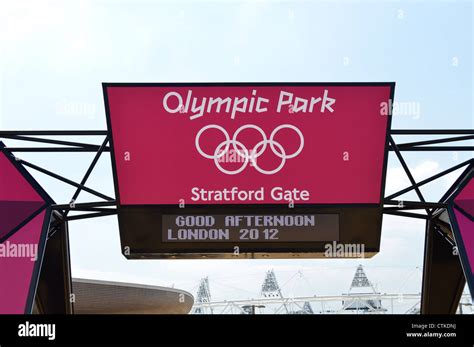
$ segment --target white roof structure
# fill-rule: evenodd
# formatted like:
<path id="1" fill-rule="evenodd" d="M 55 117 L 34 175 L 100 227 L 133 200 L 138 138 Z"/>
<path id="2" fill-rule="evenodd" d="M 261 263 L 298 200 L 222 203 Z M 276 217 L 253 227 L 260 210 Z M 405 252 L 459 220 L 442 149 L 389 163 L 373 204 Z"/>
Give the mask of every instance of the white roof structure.
<path id="1" fill-rule="evenodd" d="M 376 299 L 374 300 L 364 300 L 355 297 L 359 297 L 362 294 L 379 294 L 375 289 L 372 284 L 368 279 L 365 273 L 362 265 L 359 265 L 354 276 L 348 293 L 342 295 L 348 298 L 342 302 L 343 307 L 342 310 L 345 311 L 368 312 L 372 313 L 377 312 L 384 312 L 387 310 L 382 307 L 381 300 Z"/>

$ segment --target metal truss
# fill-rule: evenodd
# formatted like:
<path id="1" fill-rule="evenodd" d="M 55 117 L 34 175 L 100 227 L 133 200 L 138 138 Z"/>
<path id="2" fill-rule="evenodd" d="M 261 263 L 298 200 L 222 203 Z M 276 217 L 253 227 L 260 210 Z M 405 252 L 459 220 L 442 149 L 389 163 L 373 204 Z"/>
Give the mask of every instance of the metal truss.
<path id="1" fill-rule="evenodd" d="M 423 180 L 417 183 L 402 155 L 401 151 L 447 151 L 451 152 L 464 151 L 474 151 L 474 146 L 432 146 L 438 144 L 472 140 L 474 139 L 474 130 L 391 130 L 389 137 L 389 150 L 394 152 L 405 172 L 409 180 L 411 185 L 384 198 L 383 204 L 389 206 L 385 206 L 383 212 L 387 214 L 427 220 L 432 219 L 434 211 L 446 208 L 447 204 L 444 201 L 446 196 L 442 197 L 439 202 L 427 202 L 422 193 L 420 187 L 426 184 L 434 181 L 454 171 L 465 167 L 465 172 L 471 170 L 474 165 L 474 161 L 472 158 Z M 397 144 L 393 137 L 395 135 L 413 135 L 417 136 L 436 135 L 440 136 L 447 135 L 451 137 L 433 139 L 421 141 L 401 143 Z M 409 191 L 415 191 L 419 201 L 405 201 L 401 199 L 394 200 Z M 414 213 L 413 210 L 424 210 L 427 214 L 418 213 Z"/>
<path id="2" fill-rule="evenodd" d="M 87 181 L 101 156 L 105 152 L 110 152 L 108 132 L 104 130 L 34 130 L 32 131 L 0 131 L 0 139 L 8 139 L 30 143 L 38 143 L 51 145 L 44 147 L 6 147 L 10 152 L 17 153 L 31 152 L 46 153 L 50 152 L 59 153 L 92 152 L 96 154 L 79 183 L 47 170 L 39 166 L 19 158 L 17 160 L 25 166 L 54 178 L 64 183 L 74 186 L 76 190 L 68 203 L 52 205 L 54 209 L 62 213 L 66 221 L 100 217 L 117 214 L 117 205 L 115 199 L 86 186 Z M 391 130 L 388 136 L 388 150 L 395 153 L 410 182 L 410 186 L 387 196 L 383 200 L 383 213 L 386 214 L 427 220 L 432 218 L 434 211 L 447 207 L 442 198 L 440 202 L 427 202 L 421 191 L 420 187 L 465 166 L 466 171 L 472 169 L 474 162 L 472 158 L 417 183 L 403 157 L 402 152 L 427 151 L 455 152 L 460 151 L 474 151 L 474 146 L 459 145 L 455 146 L 445 146 L 440 144 L 464 141 L 474 140 L 474 130 L 468 129 L 446 130 L 405 130 Z M 53 139 L 50 137 L 61 137 L 68 136 L 86 137 L 95 136 L 103 138 L 102 145 L 81 142 L 77 142 Z M 442 138 L 410 142 L 396 143 L 393 136 L 444 136 Z M 81 191 L 87 192 L 101 199 L 101 201 L 84 203 L 75 203 Z M 405 201 L 397 198 L 410 191 L 415 191 L 420 201 Z M 80 214 L 69 216 L 70 211 L 80 212 Z M 425 214 L 412 212 L 417 210 L 425 210 Z"/>
<path id="3" fill-rule="evenodd" d="M 107 131 L 97 131 L 93 130 L 79 131 L 71 131 L 54 130 L 50 131 L 0 131 L 0 138 L 9 139 L 19 141 L 47 144 L 55 146 L 41 147 L 6 147 L 11 153 L 24 152 L 46 153 L 51 152 L 57 153 L 84 152 L 94 152 L 96 153 L 92 161 L 89 165 L 80 183 L 74 181 L 25 160 L 17 158 L 17 161 L 25 166 L 49 176 L 76 188 L 76 190 L 68 203 L 64 204 L 56 204 L 51 207 L 62 214 L 63 220 L 68 221 L 107 216 L 117 214 L 116 203 L 115 199 L 86 186 L 88 180 L 101 156 L 105 152 L 110 152 L 108 135 Z M 57 137 L 59 136 L 77 136 L 81 137 L 98 136 L 103 138 L 103 143 L 99 145 L 81 142 L 76 142 L 52 139 L 49 137 Z M 75 203 L 81 191 L 87 192 L 101 199 L 102 201 L 83 203 Z M 52 224 L 49 237 L 56 231 L 54 223 Z M 81 213 L 71 216 L 67 215 L 72 211 Z"/>

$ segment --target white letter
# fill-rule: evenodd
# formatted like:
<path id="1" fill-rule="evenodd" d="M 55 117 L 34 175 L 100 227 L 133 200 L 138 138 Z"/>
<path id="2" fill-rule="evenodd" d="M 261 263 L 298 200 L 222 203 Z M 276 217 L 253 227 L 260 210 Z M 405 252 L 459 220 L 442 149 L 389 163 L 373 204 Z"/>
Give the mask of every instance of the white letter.
<path id="1" fill-rule="evenodd" d="M 51 324 L 49 325 L 50 329 L 49 334 L 49 338 L 47 339 L 51 340 L 55 340 L 55 324 Z"/>
<path id="2" fill-rule="evenodd" d="M 178 239 L 174 237 L 172 231 L 172 229 L 168 229 L 168 240 L 176 240 Z"/>
<path id="3" fill-rule="evenodd" d="M 23 337 L 27 336 L 26 335 L 26 329 L 25 324 L 20 324 L 18 328 L 19 328 L 18 335 L 18 336 Z"/>
<path id="4" fill-rule="evenodd" d="M 191 112 L 196 114 L 194 114 L 189 118 L 192 120 L 200 117 L 203 116 L 205 107 L 206 99 L 208 98 L 204 97 L 202 99 L 201 105 L 197 106 L 197 98 L 194 98 L 193 101 L 192 105 Z M 194 113 L 196 112 L 196 111 L 199 113 Z"/>
<path id="5" fill-rule="evenodd" d="M 284 92 L 286 91 L 281 91 L 277 108 L 277 112 L 279 113 L 283 105 L 287 105 L 291 104 L 292 99 L 293 95 L 292 93 Z M 284 96 L 288 96 L 289 97 L 288 99 L 284 101 L 283 99 Z"/>
<path id="6" fill-rule="evenodd" d="M 332 257 L 332 246 L 329 242 L 328 244 L 325 244 L 325 257 Z"/>
<path id="7" fill-rule="evenodd" d="M 175 113 L 179 111 L 182 106 L 183 103 L 182 98 L 180 94 L 176 92 L 170 92 L 166 94 L 163 100 L 163 105 L 166 111 L 170 113 Z M 175 96 L 177 97 L 179 102 L 177 106 L 174 110 L 169 108 L 167 103 L 168 99 L 171 96 Z"/>
<path id="8" fill-rule="evenodd" d="M 193 189 L 192 187 L 192 191 L 193 197 L 192 196 L 191 200 L 196 201 L 200 200 L 198 199 L 200 198 L 198 193 L 199 189 L 198 187 L 194 187 Z"/>
<path id="9" fill-rule="evenodd" d="M 259 105 L 263 102 L 266 103 L 270 102 L 268 101 L 270 100 L 262 97 L 259 97 L 257 100 L 256 108 L 256 112 L 259 113 L 265 112 L 269 109 L 267 107 L 263 107 L 263 108 Z"/>
<path id="10" fill-rule="evenodd" d="M 324 93 L 323 97 L 323 101 L 321 105 L 321 112 L 324 112 L 325 107 L 326 108 L 331 112 L 333 112 L 334 111 L 331 106 L 335 103 L 336 99 L 331 98 L 327 96 L 328 94 L 328 90 L 325 90 Z"/>
<path id="11" fill-rule="evenodd" d="M 235 119 L 235 116 L 236 112 L 245 112 L 245 110 L 247 106 L 247 98 L 237 98 L 236 96 L 234 103 L 231 116 L 232 119 Z M 238 106 L 241 104 L 243 104 L 242 108 Z"/>

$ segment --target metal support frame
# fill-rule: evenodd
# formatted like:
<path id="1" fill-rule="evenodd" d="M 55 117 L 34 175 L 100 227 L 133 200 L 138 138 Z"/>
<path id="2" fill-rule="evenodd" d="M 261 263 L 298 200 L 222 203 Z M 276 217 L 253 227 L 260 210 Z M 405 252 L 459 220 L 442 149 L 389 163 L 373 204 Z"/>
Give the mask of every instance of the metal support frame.
<path id="1" fill-rule="evenodd" d="M 117 201 L 113 198 L 86 186 L 87 182 L 103 153 L 111 151 L 108 132 L 101 130 L 87 130 L 71 131 L 55 130 L 53 131 L 0 131 L 0 139 L 4 138 L 17 141 L 50 145 L 46 147 L 6 147 L 11 152 L 60 153 L 91 152 L 96 154 L 85 172 L 79 184 L 75 182 L 27 161 L 17 158 L 18 162 L 28 167 L 75 187 L 76 189 L 69 202 L 64 204 L 54 204 L 51 209 L 58 212 L 63 216 L 63 221 L 73 221 L 114 215 L 118 213 Z M 394 152 L 405 172 L 410 182 L 410 186 L 384 197 L 381 203 L 382 210 L 384 214 L 425 220 L 429 223 L 436 218 L 438 212 L 447 208 L 446 199 L 449 191 L 439 201 L 433 202 L 426 201 L 421 191 L 420 187 L 464 167 L 466 172 L 474 166 L 474 159 L 467 160 L 421 181 L 416 182 L 401 152 L 426 151 L 474 151 L 474 146 L 443 146 L 439 144 L 474 140 L 474 130 L 405 130 L 391 130 L 387 135 L 389 152 Z M 325 313 L 324 302 L 332 298 L 322 298 L 310 297 L 299 300 L 291 299 L 264 299 L 269 303 L 277 302 L 282 304 L 278 311 L 285 309 L 288 313 L 287 305 L 293 304 L 303 311 L 302 307 L 298 302 L 322 301 L 322 313 Z M 76 136 L 81 137 L 98 136 L 103 137 L 101 145 L 78 141 L 67 141 L 49 138 L 51 137 Z M 217 305 L 225 306 L 223 312 L 229 307 L 232 313 L 234 307 L 243 314 L 242 306 L 243 302 L 203 303 L 194 306 L 200 309 L 207 307 L 211 308 Z M 441 138 L 418 141 L 396 143 L 394 137 L 403 135 L 418 136 L 446 136 Z M 83 190 L 103 200 L 84 203 L 76 203 L 77 198 Z M 420 201 L 413 201 L 395 200 L 402 195 L 414 190 Z M 433 230 L 441 235 L 451 247 L 456 242 L 439 227 L 435 225 Z M 53 223 L 50 228 L 48 238 L 53 236 L 59 229 L 59 225 Z M 392 301 L 392 311 L 394 296 L 385 295 L 373 297 L 378 300 L 384 297 L 389 297 Z M 422 209 L 426 213 L 416 213 Z M 461 176 L 454 185 L 459 184 Z M 420 302 L 418 294 L 415 299 Z M 398 300 L 401 295 L 395 295 Z M 73 211 L 75 215 L 68 215 Z"/>
<path id="2" fill-rule="evenodd" d="M 68 221 L 113 215 L 117 213 L 116 204 L 114 198 L 86 186 L 87 182 L 103 152 L 110 152 L 110 147 L 107 145 L 109 141 L 107 131 L 87 130 L 50 130 L 38 131 L 34 131 L 0 131 L 0 139 L 4 138 L 12 140 L 30 143 L 38 143 L 52 145 L 48 147 L 6 147 L 11 152 L 34 152 L 38 153 L 85 152 L 92 152 L 96 153 L 92 161 L 86 171 L 80 183 L 74 181 L 25 160 L 17 158 L 17 161 L 25 166 L 54 178 L 62 182 L 77 188 L 68 204 L 57 204 L 52 206 L 53 209 L 59 211 L 64 216 L 64 220 Z M 105 137 L 101 145 L 82 142 L 59 140 L 50 138 L 50 137 L 75 136 L 81 137 L 98 136 Z M 105 201 L 75 204 L 75 202 L 79 195 L 83 191 L 87 192 Z M 71 211 L 84 213 L 71 216 L 67 216 Z M 51 236 L 57 231 L 53 224 L 50 231 Z"/>
<path id="3" fill-rule="evenodd" d="M 79 184 L 75 182 L 22 159 L 17 160 L 24 165 L 77 188 L 69 203 L 54 205 L 53 209 L 61 211 L 67 220 L 75 220 L 113 215 L 117 213 L 117 206 L 114 199 L 85 185 L 101 156 L 105 152 L 111 152 L 107 130 L 36 130 L 24 131 L 2 130 L 0 134 L 0 139 L 4 138 L 22 142 L 47 144 L 52 145 L 47 147 L 6 147 L 12 152 L 64 153 L 79 152 L 92 152 L 96 153 Z M 409 151 L 474 151 L 474 146 L 440 146 L 439 144 L 474 140 L 474 130 L 466 129 L 454 129 L 450 130 L 430 129 L 419 130 L 413 129 L 401 129 L 399 130 L 391 130 L 388 135 L 389 143 L 388 151 L 394 152 L 408 177 L 411 185 L 385 197 L 382 203 L 384 214 L 421 219 L 431 219 L 435 211 L 446 206 L 441 202 L 427 202 L 419 188 L 447 174 L 463 167 L 473 165 L 473 158 L 465 161 L 419 182 L 415 181 L 408 166 L 403 157 L 402 152 Z M 53 139 L 49 137 L 61 137 L 63 136 L 76 136 L 80 137 L 99 136 L 104 137 L 101 145 L 82 142 Z M 448 137 L 417 141 L 396 143 L 394 136 L 404 136 L 402 135 L 419 136 L 450 136 Z M 81 191 L 85 191 L 106 201 L 74 204 Z M 393 199 L 413 190 L 415 191 L 420 201 L 406 201 Z M 79 215 L 68 216 L 70 211 L 85 212 Z M 424 210 L 426 214 L 410 212 L 414 210 Z"/>
<path id="4" fill-rule="evenodd" d="M 434 211 L 447 207 L 443 202 L 445 197 L 441 198 L 439 202 L 427 202 L 421 192 L 420 187 L 444 176 L 454 171 L 465 167 L 469 168 L 474 162 L 472 158 L 425 179 L 417 183 L 412 175 L 408 166 L 403 158 L 402 151 L 474 151 L 474 146 L 430 146 L 436 144 L 459 141 L 468 141 L 474 139 L 474 130 L 408 130 L 391 130 L 389 136 L 390 150 L 395 153 L 409 180 L 411 185 L 387 196 L 383 200 L 384 205 L 397 205 L 394 207 L 384 207 L 384 213 L 406 217 L 426 219 L 427 220 L 432 219 Z M 393 135 L 464 135 L 455 137 L 442 138 L 420 141 L 409 142 L 396 144 Z M 397 202 L 393 199 L 413 190 L 414 190 L 420 200 L 419 202 L 398 200 Z M 418 210 L 423 208 L 427 214 L 421 214 L 404 211 L 408 210 Z"/>
<path id="5" fill-rule="evenodd" d="M 98 150 L 94 158 L 81 181 L 80 186 L 84 186 L 93 170 L 99 159 L 101 155 L 106 148 L 106 146 L 109 141 L 108 136 L 106 136 L 106 137 L 102 144 Z M 75 202 L 79 195 L 82 189 L 81 187 L 78 187 L 70 201 L 72 205 Z M 65 217 L 69 213 L 68 209 L 66 212 L 65 210 Z"/>

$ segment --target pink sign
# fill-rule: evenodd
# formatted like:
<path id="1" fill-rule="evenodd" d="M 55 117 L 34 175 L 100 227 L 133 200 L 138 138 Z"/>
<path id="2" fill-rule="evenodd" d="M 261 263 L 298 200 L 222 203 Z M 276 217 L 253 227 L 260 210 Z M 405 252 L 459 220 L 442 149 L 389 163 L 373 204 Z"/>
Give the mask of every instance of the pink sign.
<path id="1" fill-rule="evenodd" d="M 462 242 L 467 260 L 469 264 L 471 274 L 474 274 L 474 181 L 471 176 L 463 187 L 458 192 L 454 199 L 454 214 L 459 232 L 460 240 L 456 241 Z"/>
<path id="2" fill-rule="evenodd" d="M 30 290 L 33 284 L 33 293 L 34 293 L 38 279 L 34 273 L 35 267 L 39 256 L 41 237 L 45 215 L 45 209 L 43 211 L 15 233 L 0 245 L 0 255 L 0 276 L 1 280 L 0 289 L 0 314 L 18 314 L 29 313 L 27 307 L 33 303 L 28 303 Z"/>
<path id="3" fill-rule="evenodd" d="M 474 222 L 466 216 L 457 210 L 454 211 L 459 228 L 460 233 L 463 241 L 466 252 L 467 258 L 471 266 L 471 273 L 474 273 Z"/>
<path id="4" fill-rule="evenodd" d="M 120 205 L 200 204 L 287 204 L 291 201 L 297 204 L 380 204 L 383 191 L 383 181 L 386 158 L 386 137 L 390 124 L 390 112 L 394 83 L 355 83 L 257 84 L 104 84 L 109 129 L 112 133 L 116 187 Z"/>
<path id="5" fill-rule="evenodd" d="M 45 204 L 43 199 L 28 182 L 24 176 L 19 173 L 17 169 L 5 155 L 1 152 L 0 157 L 0 166 L 1 170 L 0 179 L 0 241 L 8 235 L 12 230 L 15 227 Z"/>
<path id="6" fill-rule="evenodd" d="M 16 314 L 31 313 L 41 264 L 41 260 L 45 244 L 47 227 L 49 223 L 49 213 L 47 207 L 51 200 L 22 166 L 16 163 L 15 159 L 4 147 L 0 141 L 0 314 Z"/>

